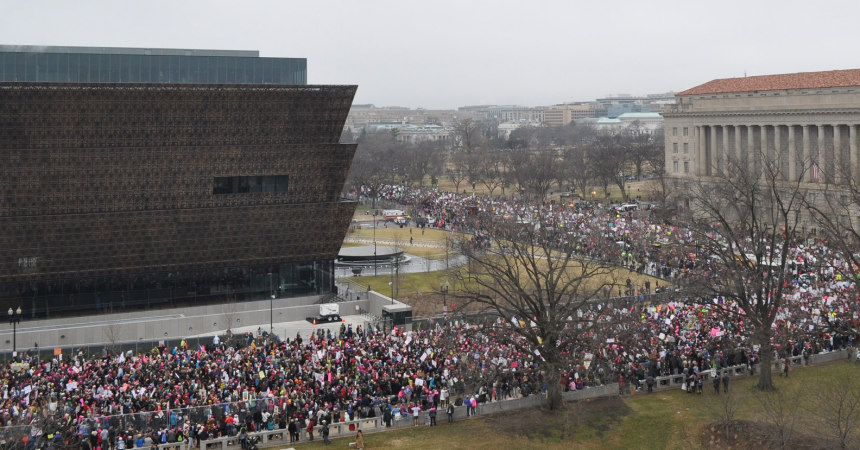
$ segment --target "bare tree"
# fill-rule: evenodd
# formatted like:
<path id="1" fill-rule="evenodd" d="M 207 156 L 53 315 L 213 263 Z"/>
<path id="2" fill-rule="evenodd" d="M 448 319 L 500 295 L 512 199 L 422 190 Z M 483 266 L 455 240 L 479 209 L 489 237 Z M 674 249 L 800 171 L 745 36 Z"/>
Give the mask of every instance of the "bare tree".
<path id="1" fill-rule="evenodd" d="M 372 207 L 375 209 L 381 187 L 393 181 L 395 156 L 397 145 L 392 134 L 388 132 L 376 132 L 374 133 L 365 133 L 359 137 L 357 150 L 350 169 L 348 184 L 355 187 L 364 186 L 372 202 Z"/>
<path id="2" fill-rule="evenodd" d="M 483 154 L 481 182 L 487 188 L 491 197 L 494 193 L 495 189 L 501 187 L 503 194 L 505 183 L 505 173 L 504 156 L 497 152 L 487 152 Z"/>
<path id="3" fill-rule="evenodd" d="M 442 156 L 442 149 L 436 142 L 425 141 L 413 146 L 406 146 L 401 153 L 399 151 L 398 166 L 404 167 L 404 174 L 408 180 L 415 183 L 419 186 L 423 186 L 425 176 L 432 175 L 435 171 L 434 166 L 438 166 Z"/>
<path id="4" fill-rule="evenodd" d="M 658 146 L 658 150 L 647 153 L 647 162 L 651 172 L 655 175 L 657 182 L 653 188 L 651 194 L 652 198 L 656 199 L 663 211 L 669 214 L 673 213 L 672 209 L 673 197 L 672 199 L 673 189 L 670 189 L 670 184 L 666 172 L 666 160 L 665 151 Z"/>
<path id="5" fill-rule="evenodd" d="M 480 310 L 494 314 L 506 321 L 513 337 L 511 343 L 525 353 L 537 355 L 541 360 L 542 372 L 547 390 L 547 407 L 554 410 L 562 406 L 561 387 L 559 383 L 559 370 L 563 368 L 576 347 L 590 341 L 591 331 L 599 325 L 604 326 L 608 320 L 598 321 L 590 312 L 589 301 L 597 297 L 604 287 L 615 284 L 613 268 L 590 260 L 578 260 L 573 253 L 556 250 L 551 246 L 553 227 L 538 227 L 513 223 L 499 224 L 493 232 L 499 237 L 487 247 L 464 245 L 462 251 L 470 261 L 472 268 L 468 275 L 462 269 L 456 276 L 460 282 L 471 276 L 472 283 L 463 283 L 464 288 L 456 294 L 463 308 Z M 599 236 L 591 236 L 600 241 Z"/>
<path id="6" fill-rule="evenodd" d="M 466 153 L 471 153 L 475 148 L 479 147 L 483 140 L 478 122 L 470 118 L 467 118 L 454 122 L 452 136 L 455 148 L 459 149 Z"/>
<path id="7" fill-rule="evenodd" d="M 825 184 L 820 188 L 806 194 L 804 206 L 811 214 L 811 220 L 810 225 L 822 230 L 829 246 L 835 249 L 848 263 L 844 269 L 850 274 L 852 279 L 857 279 L 860 265 L 860 178 L 851 172 L 849 166 L 835 174 L 839 179 L 839 185 Z M 860 292 L 860 283 L 854 283 L 856 297 Z M 825 174 L 825 178 L 834 178 L 834 175 Z"/>
<path id="8" fill-rule="evenodd" d="M 860 387 L 855 378 L 846 373 L 833 382 L 821 386 L 815 399 L 817 406 L 816 415 L 820 426 L 819 430 L 825 435 L 836 440 L 841 449 L 855 448 L 859 438 L 857 431 L 860 426 Z"/>
<path id="9" fill-rule="evenodd" d="M 717 407 L 707 410 L 717 419 L 717 423 L 724 433 L 724 437 L 728 442 L 732 437 L 737 425 L 735 420 L 738 412 L 744 405 L 746 398 L 735 389 L 731 389 L 719 397 Z"/>
<path id="10" fill-rule="evenodd" d="M 465 157 L 463 154 L 454 154 L 451 159 L 451 164 L 447 172 L 449 178 L 455 187 L 455 191 L 459 192 L 459 187 L 467 178 L 467 172 L 462 164 Z"/>
<path id="11" fill-rule="evenodd" d="M 761 154 L 762 162 L 760 171 L 734 166 L 730 173 L 718 173 L 691 186 L 691 213 L 685 224 L 692 233 L 697 248 L 703 248 L 710 259 L 700 264 L 690 279 L 692 292 L 699 295 L 710 305 L 712 299 L 726 299 L 709 306 L 728 320 L 738 320 L 738 313 L 742 313 L 747 337 L 760 346 L 760 368 L 757 389 L 773 391 L 772 364 L 774 358 L 773 325 L 779 310 L 785 305 L 787 282 L 790 278 L 790 254 L 799 233 L 797 209 L 803 201 L 803 193 L 798 183 L 785 180 L 775 165 Z"/>
<path id="12" fill-rule="evenodd" d="M 580 146 L 572 147 L 566 150 L 564 154 L 560 170 L 560 178 L 580 192 L 581 199 L 587 198 L 587 192 L 589 184 L 592 178 L 591 173 L 591 167 L 587 160 L 586 151 L 584 146 Z"/>
<path id="13" fill-rule="evenodd" d="M 482 182 L 483 176 L 485 173 L 484 166 L 486 151 L 483 147 L 478 149 L 475 149 L 469 153 L 463 155 L 460 159 L 464 171 L 466 176 L 466 181 L 471 185 L 473 194 L 474 193 L 478 184 Z"/>
<path id="14" fill-rule="evenodd" d="M 239 306 L 236 300 L 236 295 L 232 294 L 227 297 L 225 302 L 222 306 L 222 317 L 225 322 L 225 343 L 229 346 L 231 343 L 233 336 L 232 328 L 239 320 Z"/>
<path id="15" fill-rule="evenodd" d="M 789 443 L 800 418 L 801 414 L 800 408 L 804 401 L 801 389 L 795 387 L 789 390 L 784 389 L 777 393 L 773 391 L 755 391 L 754 397 L 761 407 L 763 413 L 764 419 L 774 427 L 775 433 L 773 439 L 780 449 L 790 448 Z"/>
<path id="16" fill-rule="evenodd" d="M 106 348 L 109 354 L 114 355 L 118 353 L 121 349 L 120 345 L 122 341 L 122 329 L 120 324 L 116 323 L 112 323 L 103 327 L 103 331 L 107 343 Z"/>
<path id="17" fill-rule="evenodd" d="M 123 325 L 113 321 L 104 326 L 102 330 L 104 334 L 107 344 L 106 349 L 110 355 L 116 355 L 121 349 Z M 114 314 L 114 308 L 112 302 L 105 311 L 106 314 Z"/>
<path id="18" fill-rule="evenodd" d="M 664 139 L 663 134 L 663 129 L 661 128 L 652 133 L 637 129 L 628 131 L 622 134 L 622 138 L 627 141 L 624 147 L 627 151 L 626 159 L 633 165 L 636 179 L 641 179 L 644 171 L 649 162 L 658 157 L 665 159 L 663 148 Z"/>
<path id="19" fill-rule="evenodd" d="M 631 141 L 618 134 L 602 132 L 586 143 L 586 159 L 589 165 L 589 170 L 594 180 L 598 181 L 607 195 L 610 183 L 619 186 L 622 198 L 627 199 L 626 182 L 626 173 L 632 146 Z"/>
<path id="20" fill-rule="evenodd" d="M 533 126 L 524 126 L 516 129 L 511 132 L 507 142 L 507 148 L 511 150 L 517 150 L 531 148 L 537 144 L 537 137 L 538 129 Z"/>
<path id="21" fill-rule="evenodd" d="M 554 151 L 548 150 L 529 151 L 524 149 L 510 152 L 512 174 L 522 190 L 538 199 L 544 199 L 551 186 L 559 177 L 559 161 Z"/>

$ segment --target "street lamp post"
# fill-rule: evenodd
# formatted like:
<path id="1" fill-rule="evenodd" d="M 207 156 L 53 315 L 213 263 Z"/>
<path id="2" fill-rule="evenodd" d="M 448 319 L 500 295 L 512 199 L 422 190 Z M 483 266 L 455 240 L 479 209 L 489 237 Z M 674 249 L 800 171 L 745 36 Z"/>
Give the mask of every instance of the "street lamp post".
<path id="1" fill-rule="evenodd" d="M 448 309 L 447 311 L 447 306 L 446 297 L 449 291 L 450 284 L 448 280 L 445 280 L 444 285 L 440 280 L 440 292 L 442 293 L 443 299 L 443 314 L 447 315 Z"/>
<path id="2" fill-rule="evenodd" d="M 8 310 L 9 321 L 13 326 L 13 357 L 17 357 L 16 344 L 16 334 L 17 324 L 20 323 L 22 316 L 22 310 L 20 306 L 14 312 L 11 306 Z"/>
<path id="3" fill-rule="evenodd" d="M 376 234 L 377 218 L 376 220 L 377 214 L 377 210 L 374 209 L 373 214 L 373 231 L 374 253 L 374 276 L 377 276 L 377 249 Z"/>
<path id="4" fill-rule="evenodd" d="M 273 272 L 268 273 L 269 278 L 270 290 L 270 338 L 273 337 L 273 301 L 276 297 L 275 292 L 273 286 Z"/>

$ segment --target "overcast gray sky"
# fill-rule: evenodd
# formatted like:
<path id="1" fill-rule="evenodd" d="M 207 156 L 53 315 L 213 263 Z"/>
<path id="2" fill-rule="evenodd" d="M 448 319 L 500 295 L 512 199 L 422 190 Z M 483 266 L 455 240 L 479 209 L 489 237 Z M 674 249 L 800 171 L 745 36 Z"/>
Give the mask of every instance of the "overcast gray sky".
<path id="1" fill-rule="evenodd" d="M 387 106 L 446 108 L 478 104 L 550 105 L 570 101 L 583 101 L 617 93 L 644 94 L 683 90 L 720 77 L 860 68 L 859 1 L 727 0 L 713 2 L 654 0 L 577 1 L 571 0 L 326 0 L 236 1 L 147 0 L 135 1 L 105 0 L 48 1 L 41 0 L 0 0 L 0 44 L 24 45 L 105 46 L 258 50 L 267 57 L 307 57 L 310 84 L 359 84 L 355 102 Z"/>

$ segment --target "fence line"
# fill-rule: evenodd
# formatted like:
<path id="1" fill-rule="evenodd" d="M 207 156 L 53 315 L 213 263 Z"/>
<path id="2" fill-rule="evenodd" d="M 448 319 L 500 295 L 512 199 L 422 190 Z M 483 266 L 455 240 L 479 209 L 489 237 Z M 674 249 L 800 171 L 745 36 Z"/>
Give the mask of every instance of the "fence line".
<path id="1" fill-rule="evenodd" d="M 358 430 L 369 433 L 414 427 L 411 412 L 407 415 L 391 421 L 391 427 L 387 427 L 381 417 L 361 418 L 350 421 L 337 421 L 329 426 L 330 438 L 351 437 Z M 537 407 L 545 403 L 545 394 L 487 402 L 477 406 L 475 416 L 512 411 Z M 617 396 L 621 393 L 618 383 L 610 383 L 599 386 L 589 387 L 582 390 L 563 392 L 564 401 L 570 401 Z M 287 430 L 273 430 L 248 434 L 259 437 L 261 447 L 288 444 L 289 434 Z M 817 365 L 848 358 L 852 347 L 848 349 L 810 355 L 808 365 Z M 680 388 L 683 384 L 684 374 L 656 377 L 654 390 L 664 390 Z M 238 439 L 234 436 L 208 440 L 200 448 L 215 449 L 230 449 L 239 447 Z M 750 376 L 749 367 L 745 365 L 738 365 L 723 369 L 718 369 L 719 373 L 725 369 L 732 377 Z M 159 445 L 159 449 L 187 449 L 188 442 Z M 466 408 L 459 406 L 454 409 L 454 421 L 466 419 Z M 803 356 L 787 358 L 793 367 L 804 367 Z M 429 411 L 422 411 L 419 415 L 419 424 L 425 425 L 429 423 Z M 446 421 L 447 417 L 444 410 L 440 408 L 437 412 L 437 422 Z M 300 429 L 300 441 L 307 441 L 309 437 L 305 429 Z M 321 438 L 321 426 L 316 426 L 314 433 L 317 439 Z M 703 376 L 710 377 L 714 369 L 698 372 Z M 775 360 L 774 368 L 779 370 L 781 362 Z"/>

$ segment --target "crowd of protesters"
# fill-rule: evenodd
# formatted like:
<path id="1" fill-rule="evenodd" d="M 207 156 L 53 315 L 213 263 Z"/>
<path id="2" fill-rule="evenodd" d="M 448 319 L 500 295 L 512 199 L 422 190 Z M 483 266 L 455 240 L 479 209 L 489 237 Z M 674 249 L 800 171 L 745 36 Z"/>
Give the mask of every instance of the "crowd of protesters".
<path id="1" fill-rule="evenodd" d="M 395 420 L 418 420 L 421 411 L 428 411 L 434 425 L 437 408 L 452 418 L 452 407 L 464 407 L 470 416 L 481 403 L 537 394 L 545 391 L 540 352 L 517 337 L 512 328 L 530 326 L 528 318 L 498 318 L 488 321 L 460 320 L 412 331 L 347 326 L 286 338 L 256 335 L 220 340 L 204 346 L 157 347 L 147 352 L 98 355 L 65 355 L 49 360 L 25 358 L 26 365 L 7 363 L 0 373 L 0 421 L 5 433 L 25 425 L 29 435 L 49 440 L 81 439 L 83 448 L 130 448 L 189 440 L 193 445 L 218 436 L 235 436 L 241 441 L 254 431 L 288 428 L 291 441 L 326 430 L 331 423 L 378 416 L 389 426 Z M 698 390 L 703 382 L 699 372 L 742 364 L 754 367 L 759 358 L 759 347 L 751 344 L 743 315 L 730 319 L 720 312 L 733 306 L 725 298 L 693 299 L 674 289 L 658 301 L 648 301 L 652 286 L 627 286 L 625 302 L 606 298 L 588 305 L 585 314 L 596 321 L 611 316 L 633 318 L 634 327 L 565 351 L 568 363 L 559 376 L 565 389 L 572 391 L 617 381 L 652 387 L 655 376 L 684 374 Z M 587 203 L 530 202 L 391 186 L 380 191 L 383 198 L 413 207 L 416 214 L 433 219 L 431 225 L 492 239 L 492 217 L 526 222 L 539 219 L 544 226 L 608 234 L 617 245 L 600 250 L 600 257 L 657 277 L 666 285 L 682 283 L 689 269 L 709 261 L 690 251 L 692 235 L 682 229 L 649 221 L 648 213 L 626 214 Z M 849 300 L 854 281 L 847 278 L 846 265 L 822 242 L 807 238 L 791 248 L 792 270 L 786 302 L 773 328 L 776 358 L 811 354 L 855 345 L 859 305 Z M 589 254 L 575 234 L 557 233 L 555 244 Z"/>

